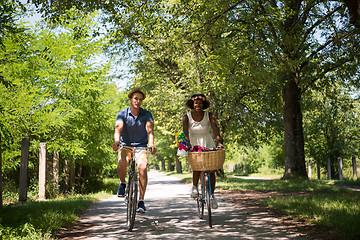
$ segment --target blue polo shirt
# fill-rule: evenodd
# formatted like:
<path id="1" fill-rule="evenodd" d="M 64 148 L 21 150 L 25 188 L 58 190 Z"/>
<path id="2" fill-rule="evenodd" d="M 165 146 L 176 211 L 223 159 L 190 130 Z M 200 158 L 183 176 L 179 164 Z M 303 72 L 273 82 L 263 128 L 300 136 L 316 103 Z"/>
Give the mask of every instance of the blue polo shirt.
<path id="1" fill-rule="evenodd" d="M 154 121 L 151 113 L 144 109 L 140 108 L 139 114 L 136 118 L 131 112 L 131 108 L 129 107 L 124 109 L 119 112 L 117 116 L 116 121 L 123 121 L 124 123 L 123 129 L 121 133 L 120 143 L 124 143 L 127 145 L 131 145 L 137 147 L 146 147 L 148 143 L 148 135 L 146 129 L 146 122 Z"/>

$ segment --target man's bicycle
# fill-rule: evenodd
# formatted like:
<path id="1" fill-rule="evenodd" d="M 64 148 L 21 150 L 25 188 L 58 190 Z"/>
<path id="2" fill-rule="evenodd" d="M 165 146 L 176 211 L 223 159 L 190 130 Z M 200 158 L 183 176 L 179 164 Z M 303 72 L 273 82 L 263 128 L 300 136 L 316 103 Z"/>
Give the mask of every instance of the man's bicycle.
<path id="1" fill-rule="evenodd" d="M 125 196 L 125 200 L 127 207 L 127 227 L 128 231 L 132 231 L 133 228 L 135 223 L 135 218 L 137 209 L 138 195 L 138 177 L 135 158 L 135 153 L 143 150 L 147 150 L 149 148 L 143 147 L 133 147 L 124 145 L 120 146 L 120 147 L 130 151 L 132 152 L 131 157 L 129 164 L 128 171 L 128 182 L 126 187 Z"/>
<path id="2" fill-rule="evenodd" d="M 202 185 L 201 192 L 196 200 L 197 202 L 197 208 L 200 219 L 204 219 L 204 214 L 205 204 L 207 208 L 208 222 L 209 227 L 212 227 L 211 201 L 213 198 L 211 186 L 210 173 L 214 170 L 220 169 L 224 163 L 225 157 L 225 149 L 217 149 L 216 151 L 202 152 L 188 152 L 188 161 L 193 171 L 201 171 Z"/>

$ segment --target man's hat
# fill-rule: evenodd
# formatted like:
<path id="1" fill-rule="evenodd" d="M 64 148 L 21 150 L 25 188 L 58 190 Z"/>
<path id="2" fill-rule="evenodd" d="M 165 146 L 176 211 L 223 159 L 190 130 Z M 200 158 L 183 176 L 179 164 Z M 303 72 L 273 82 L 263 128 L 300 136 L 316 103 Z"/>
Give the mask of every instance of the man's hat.
<path id="1" fill-rule="evenodd" d="M 146 97 L 145 93 L 144 93 L 140 90 L 141 89 L 137 87 L 133 89 L 132 89 L 130 93 L 129 92 L 128 97 L 131 98 L 134 93 L 141 93 L 143 95 L 143 99 L 147 98 Z"/>

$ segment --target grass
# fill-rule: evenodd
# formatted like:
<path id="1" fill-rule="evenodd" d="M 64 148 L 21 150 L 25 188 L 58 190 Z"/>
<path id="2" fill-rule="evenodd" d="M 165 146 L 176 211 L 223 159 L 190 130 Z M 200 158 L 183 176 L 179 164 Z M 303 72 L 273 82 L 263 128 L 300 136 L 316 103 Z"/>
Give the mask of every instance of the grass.
<path id="1" fill-rule="evenodd" d="M 327 193 L 315 194 L 308 196 L 293 197 L 273 196 L 263 201 L 270 207 L 287 213 L 291 215 L 294 215 L 299 218 L 305 219 L 309 222 L 328 228 L 337 238 L 335 239 L 359 239 L 360 235 L 360 194 L 356 192 L 344 192 L 341 194 Z"/>
<path id="2" fill-rule="evenodd" d="M 78 195 L 76 194 L 65 197 L 59 197 L 53 200 L 39 201 L 31 201 L 21 204 L 10 204 L 0 209 L 0 239 L 42 239 L 52 239 L 55 233 L 63 228 L 70 226 L 76 221 L 83 210 L 90 206 L 91 203 L 100 199 L 107 198 L 115 193 L 118 186 L 118 179 L 105 179 L 102 190 L 98 192 L 85 195 Z"/>
<path id="3" fill-rule="evenodd" d="M 236 176 L 227 176 L 227 178 L 217 178 L 216 188 L 241 191 L 254 190 L 264 192 L 275 192 L 271 197 L 259 200 L 269 207 L 288 214 L 296 218 L 302 219 L 310 223 L 314 223 L 330 230 L 335 239 L 360 239 L 360 192 L 355 192 L 344 188 L 333 186 L 334 185 L 360 186 L 360 182 L 352 180 L 335 181 L 321 180 L 323 181 L 313 180 L 282 180 L 278 179 L 268 180 L 243 179 Z M 191 183 L 192 175 L 188 173 L 182 174 L 169 173 L 187 183 Z M 291 195 L 276 195 L 282 192 L 291 192 Z M 306 197 L 299 194 L 307 192 Z"/>

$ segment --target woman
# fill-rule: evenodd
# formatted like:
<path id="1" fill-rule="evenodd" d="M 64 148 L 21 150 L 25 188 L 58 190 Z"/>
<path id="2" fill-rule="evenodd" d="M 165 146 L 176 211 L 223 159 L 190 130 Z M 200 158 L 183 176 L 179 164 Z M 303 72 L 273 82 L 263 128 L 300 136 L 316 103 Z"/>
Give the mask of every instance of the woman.
<path id="1" fill-rule="evenodd" d="M 215 147 L 223 148 L 222 141 L 216 122 L 214 115 L 207 111 L 203 111 L 209 107 L 210 103 L 203 94 L 195 94 L 186 102 L 186 106 L 193 110 L 183 116 L 183 131 L 185 134 L 187 142 L 189 147 L 199 145 L 203 147 L 210 148 L 215 148 Z M 193 171 L 193 186 L 191 192 L 191 197 L 196 198 L 198 197 L 198 182 L 200 177 L 201 171 Z M 212 208 L 215 209 L 218 207 L 214 194 L 215 186 L 215 173 L 213 170 L 210 174 L 212 193 L 213 195 Z M 212 137 L 209 131 L 210 129 L 210 125 L 212 129 L 217 142 L 217 146 L 216 146 Z"/>

